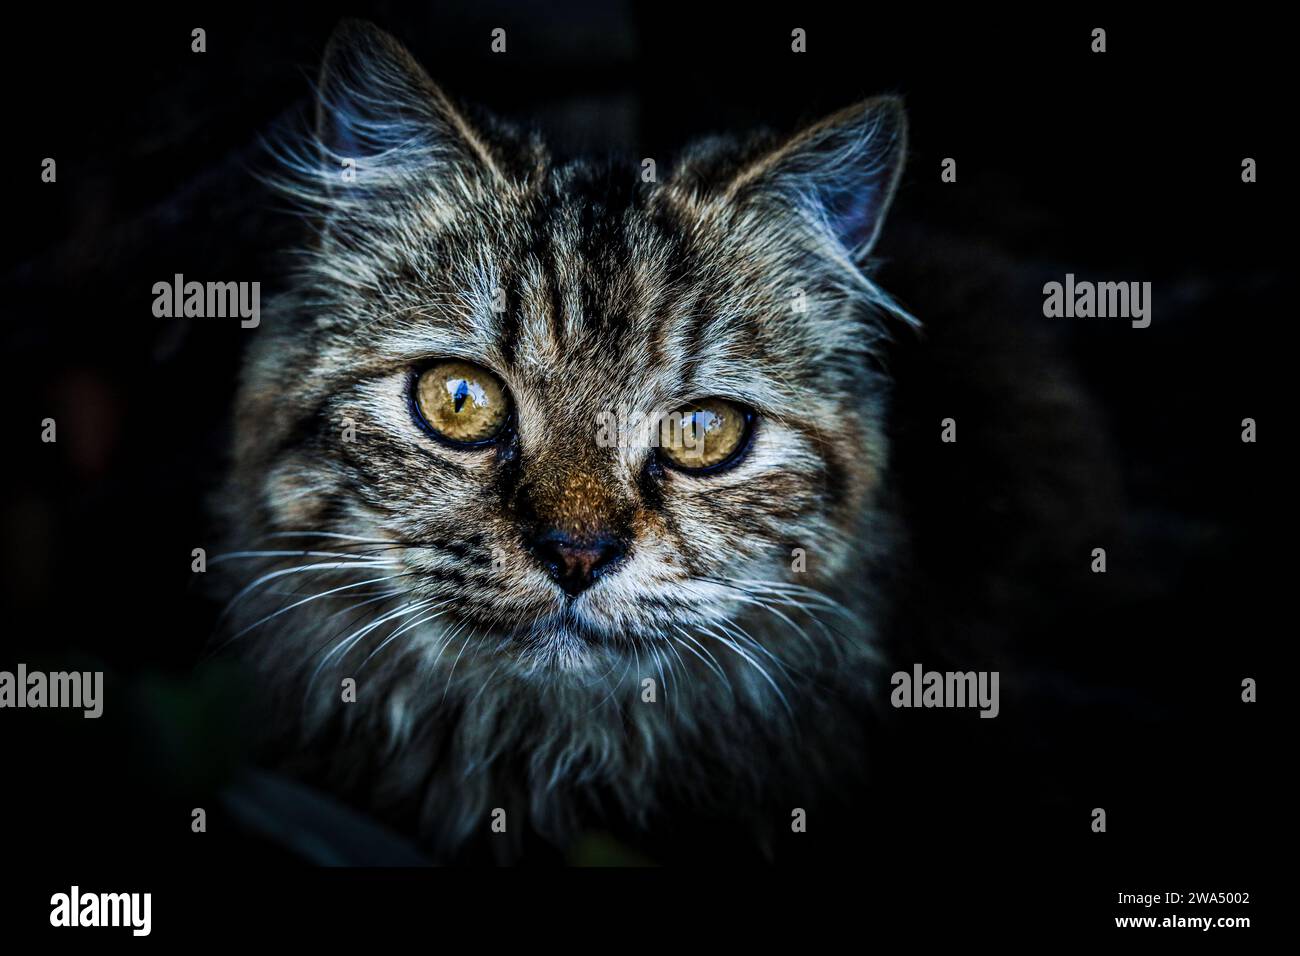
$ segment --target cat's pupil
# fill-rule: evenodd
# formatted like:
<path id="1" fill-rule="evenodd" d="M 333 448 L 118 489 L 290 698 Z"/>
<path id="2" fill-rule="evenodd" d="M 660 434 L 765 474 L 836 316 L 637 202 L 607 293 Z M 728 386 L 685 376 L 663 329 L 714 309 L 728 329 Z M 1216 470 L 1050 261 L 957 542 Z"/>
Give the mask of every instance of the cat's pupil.
<path id="1" fill-rule="evenodd" d="M 469 386 L 466 380 L 462 379 L 458 382 L 454 396 L 454 408 L 457 413 L 461 411 L 464 403 L 469 394 Z"/>
<path id="2" fill-rule="evenodd" d="M 702 448 L 703 443 L 709 436 L 711 432 L 715 432 L 720 422 L 720 416 L 709 410 L 698 410 L 693 413 L 691 427 L 694 440 L 700 443 Z"/>

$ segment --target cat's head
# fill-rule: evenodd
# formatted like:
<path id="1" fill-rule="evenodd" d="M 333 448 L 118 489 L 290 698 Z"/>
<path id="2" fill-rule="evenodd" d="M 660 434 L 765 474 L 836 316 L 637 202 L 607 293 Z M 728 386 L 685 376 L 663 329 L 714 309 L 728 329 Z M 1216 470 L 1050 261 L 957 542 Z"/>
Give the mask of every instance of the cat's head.
<path id="1" fill-rule="evenodd" d="M 316 552 L 301 564 L 339 565 L 295 592 L 312 600 L 330 587 L 329 611 L 370 602 L 365 642 L 392 636 L 452 659 L 448 634 L 479 635 L 473 649 L 523 674 L 604 671 L 611 655 L 655 653 L 687 659 L 727 641 L 738 655 L 783 654 L 772 642 L 806 640 L 780 619 L 819 606 L 815 592 L 858 563 L 864 526 L 886 459 L 881 413 L 885 384 L 873 360 L 894 306 L 861 270 L 898 180 L 906 138 L 902 107 L 889 97 L 852 106 L 790 138 L 703 142 L 672 164 L 553 164 L 541 142 L 459 112 L 398 43 L 373 27 L 347 23 L 332 39 L 321 78 L 318 136 L 288 159 L 291 195 L 305 204 L 314 231 L 295 290 L 267 318 L 246 369 L 238 419 L 237 470 L 250 546 Z M 758 616 L 772 626 L 759 648 L 746 644 L 742 619 Z"/>

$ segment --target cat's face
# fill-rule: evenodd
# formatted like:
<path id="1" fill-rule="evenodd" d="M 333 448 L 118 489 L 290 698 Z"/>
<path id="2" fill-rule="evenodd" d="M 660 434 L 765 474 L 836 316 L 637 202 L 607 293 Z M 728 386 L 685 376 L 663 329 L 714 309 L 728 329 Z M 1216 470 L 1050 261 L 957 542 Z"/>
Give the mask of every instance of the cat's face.
<path id="1" fill-rule="evenodd" d="M 902 139 L 901 112 L 892 100 L 853 108 L 785 144 L 713 145 L 692 151 L 659 182 L 645 180 L 642 167 L 553 166 L 536 142 L 471 127 L 390 39 L 368 30 L 335 42 L 322 84 L 324 156 L 301 161 L 296 195 L 314 204 L 321 238 L 308 254 L 301 289 L 275 315 L 247 370 L 239 424 L 239 472 L 258 512 L 257 530 L 356 566 L 336 571 L 383 593 L 372 613 L 401 612 L 365 636 L 370 641 L 412 623 L 402 636 L 450 659 L 448 634 L 480 635 L 475 649 L 522 673 L 586 672 L 621 654 L 694 654 L 713 636 L 748 654 L 741 621 L 762 604 L 790 607 L 839 573 L 861 545 L 855 539 L 884 465 L 882 385 L 870 362 L 878 330 L 871 307 L 888 303 L 853 264 L 873 239 L 897 175 Z"/>

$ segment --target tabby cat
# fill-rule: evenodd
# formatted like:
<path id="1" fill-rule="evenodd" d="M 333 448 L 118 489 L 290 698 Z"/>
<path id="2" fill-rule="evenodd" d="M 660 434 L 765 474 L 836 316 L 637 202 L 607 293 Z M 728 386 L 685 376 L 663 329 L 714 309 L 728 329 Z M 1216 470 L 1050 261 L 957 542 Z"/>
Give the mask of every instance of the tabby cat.
<path id="1" fill-rule="evenodd" d="M 283 759 L 298 772 L 416 835 L 435 858 L 454 861 L 482 844 L 508 859 L 531 838 L 562 850 L 590 831 L 653 834 L 675 808 L 742 823 L 760 845 L 829 782 L 861 762 L 865 735 L 857 715 L 880 682 L 878 632 L 899 531 L 881 492 L 891 465 L 886 423 L 891 386 L 879 359 L 882 343 L 914 320 L 872 281 L 867 260 L 898 182 L 906 145 L 905 113 L 894 97 L 863 101 L 787 138 L 711 139 L 691 147 L 657 180 L 639 164 L 554 163 L 539 138 L 460 111 L 394 38 L 366 24 L 347 22 L 332 37 L 321 73 L 316 134 L 282 150 L 281 185 L 313 226 L 291 289 L 267 310 L 244 371 L 237 409 L 235 461 L 225 501 L 237 581 L 225 639 L 257 665 L 276 704 Z"/>

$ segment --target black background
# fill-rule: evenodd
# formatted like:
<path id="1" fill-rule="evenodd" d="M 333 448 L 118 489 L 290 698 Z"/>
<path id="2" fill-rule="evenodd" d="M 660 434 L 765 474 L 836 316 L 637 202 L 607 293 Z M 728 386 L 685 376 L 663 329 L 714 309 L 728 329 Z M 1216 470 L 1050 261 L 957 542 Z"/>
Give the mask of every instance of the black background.
<path id="1" fill-rule="evenodd" d="M 1104 926 L 1119 892 L 1260 889 L 1264 864 L 1276 843 L 1275 702 L 1285 693 L 1276 650 L 1291 628 L 1278 613 L 1291 524 L 1279 493 L 1292 311 L 1282 303 L 1286 156 L 1280 148 L 1286 34 L 1257 20 L 1139 15 L 1127 9 L 1020 13 L 797 7 L 787 9 L 581 3 L 530 6 L 488 2 L 165 11 L 26 11 L 5 30 L 7 227 L 3 232 L 5 492 L 0 502 L 5 627 L 0 667 L 106 669 L 107 716 L 92 722 L 54 712 L 0 712 L 6 844 L 48 882 L 33 887 L 36 923 L 45 922 L 48 894 L 90 873 L 110 888 L 163 888 L 177 870 L 215 881 L 294 854 L 247 835 L 189 834 L 189 808 L 206 804 L 251 757 L 245 740 L 258 711 L 233 663 L 199 661 L 215 610 L 195 594 L 188 556 L 207 534 L 206 498 L 221 480 L 229 434 L 226 419 L 246 331 L 233 324 L 154 320 L 151 285 L 173 275 L 262 281 L 264 298 L 276 289 L 277 256 L 297 227 L 251 175 L 267 163 L 258 138 L 300 117 L 324 41 L 340 15 L 363 15 L 396 34 L 450 93 L 509 118 L 539 123 L 560 152 L 608 149 L 665 159 L 694 136 L 764 124 L 785 130 L 875 92 L 904 94 L 912 130 L 908 170 L 882 240 L 882 283 L 890 289 L 891 232 L 988 257 L 1030 290 L 1013 304 L 1037 309 L 1042 281 L 1063 276 L 1154 282 L 1152 328 L 1084 320 L 1061 328 L 1062 348 L 1094 398 L 1123 475 L 1124 530 L 1112 546 L 1107 591 L 1068 620 L 1046 618 L 1023 666 L 1038 677 L 1038 697 L 1018 706 L 1005 689 L 998 721 L 916 718 L 884 738 L 875 786 L 857 815 L 811 831 L 789 858 L 936 909 L 975 898 L 988 916 L 1012 912 L 1027 898 Z M 688 828 L 700 861 L 749 863 Z M 1241 678 L 1260 680 L 1261 703 L 1240 703 Z M 1110 818 L 1106 835 L 1089 832 L 1090 810 L 1102 806 Z M 1239 442 L 1241 418 L 1260 421 L 1260 443 Z M 791 27 L 808 30 L 808 54 L 789 53 Z M 957 157 L 959 182 L 940 184 L 939 161 Z M 508 55 L 489 53 L 489 32 L 508 29 Z M 58 444 L 39 443 L 40 420 L 58 419 Z M 1108 53 L 1089 52 L 1092 27 L 1108 29 Z M 1244 156 L 1258 159 L 1260 183 L 1240 182 Z M 58 183 L 40 183 L 40 160 L 58 159 Z M 206 28 L 208 53 L 190 53 L 192 27 Z M 313 893 L 341 891 L 315 877 Z"/>

